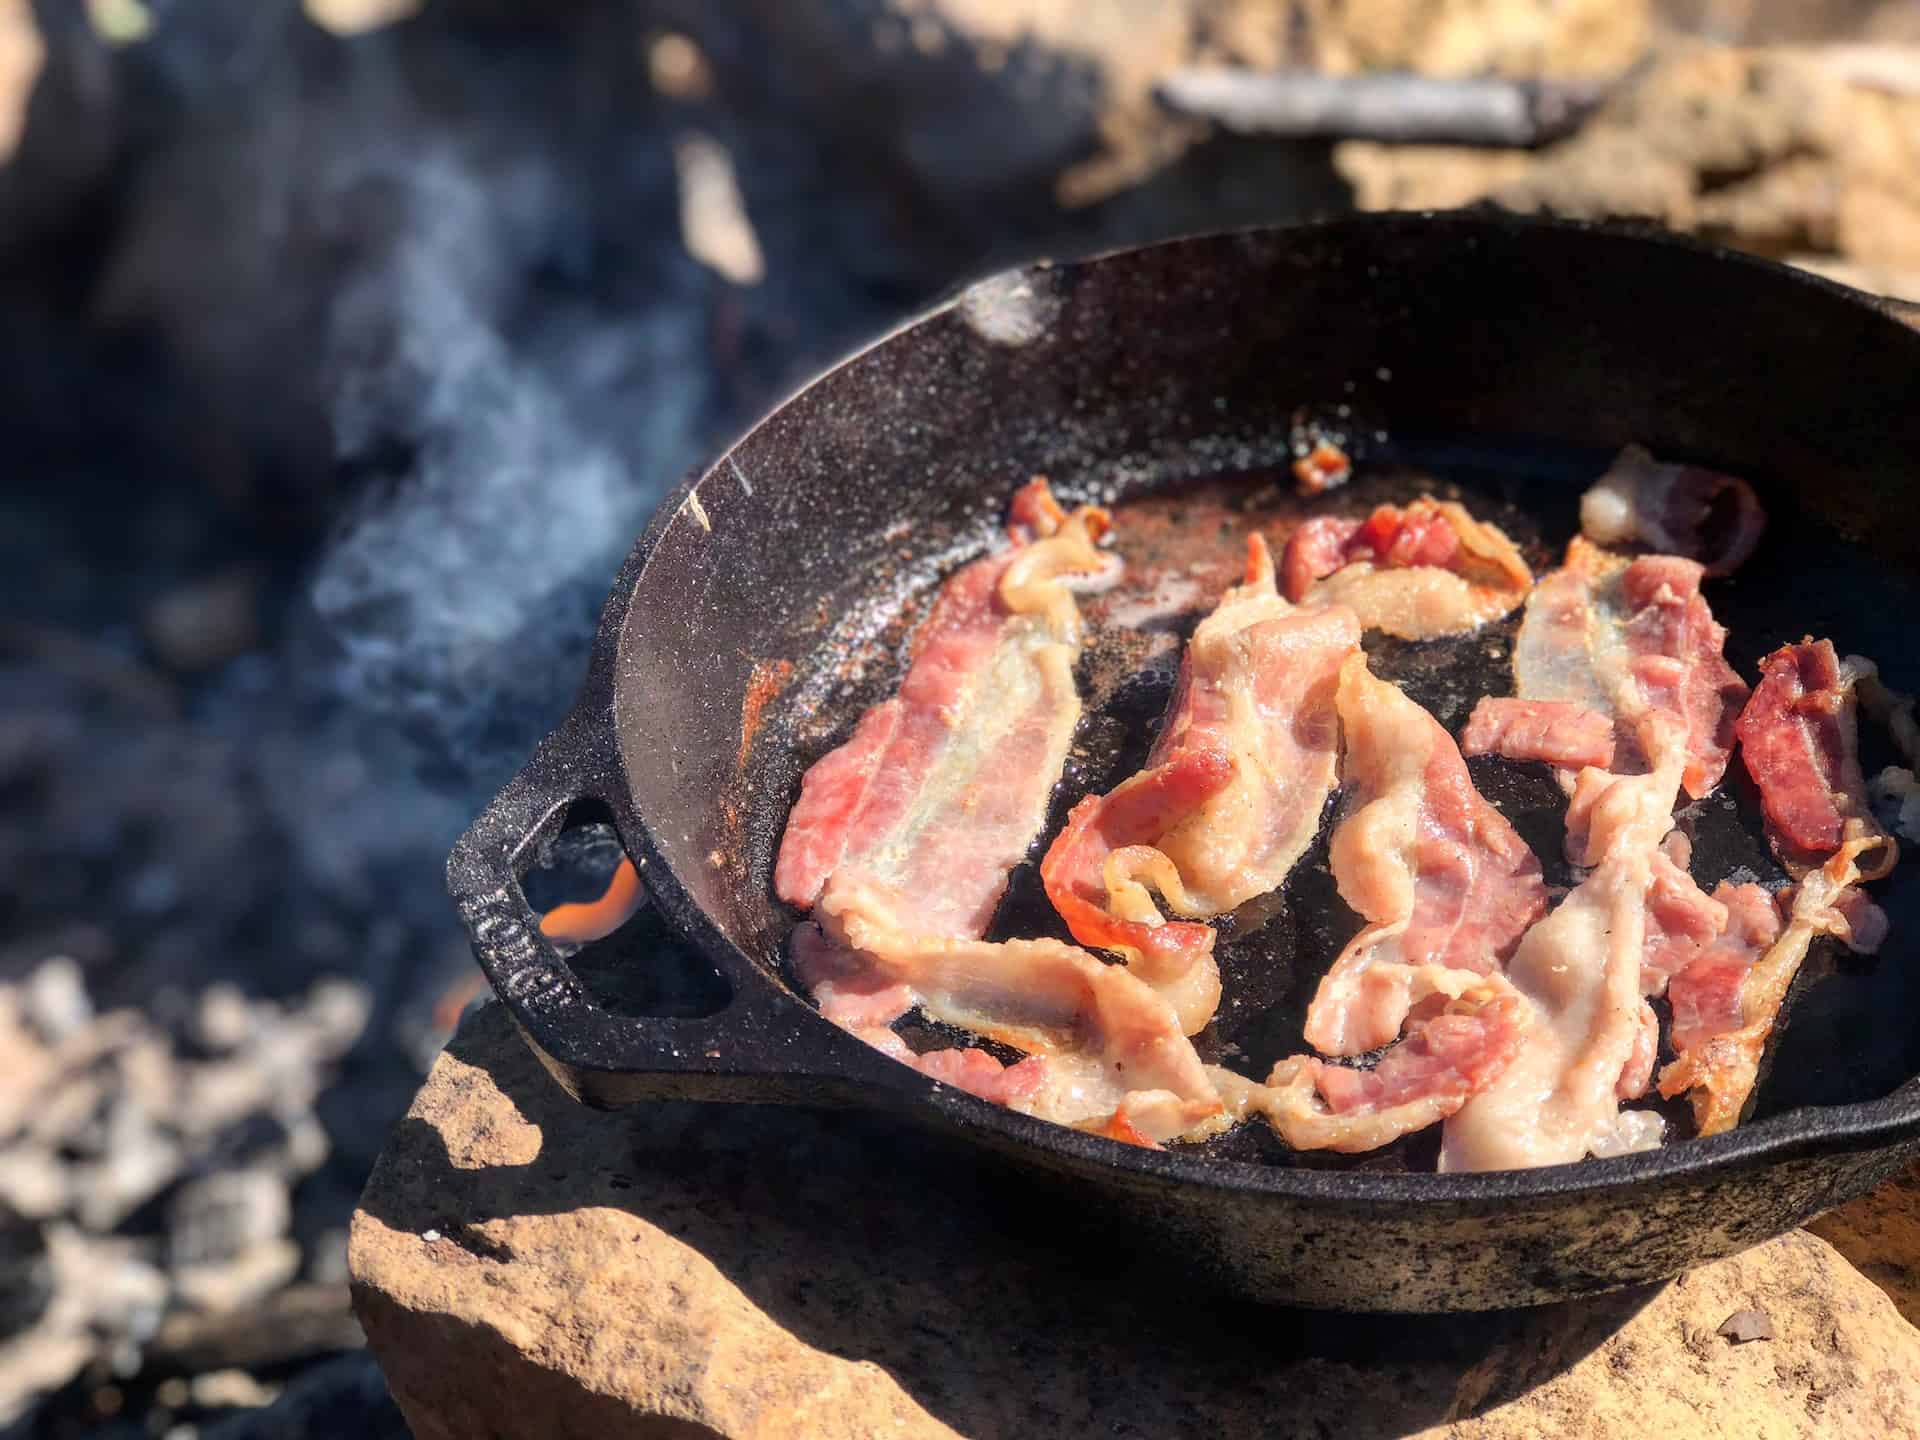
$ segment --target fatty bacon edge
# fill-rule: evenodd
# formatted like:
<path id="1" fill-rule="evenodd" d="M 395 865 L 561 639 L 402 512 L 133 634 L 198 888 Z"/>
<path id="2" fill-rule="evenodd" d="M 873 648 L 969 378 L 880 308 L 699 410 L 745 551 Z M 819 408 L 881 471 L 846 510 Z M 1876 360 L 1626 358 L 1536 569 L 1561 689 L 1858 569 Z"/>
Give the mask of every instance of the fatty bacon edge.
<path id="1" fill-rule="evenodd" d="M 1547 906 L 1539 862 L 1507 821 L 1474 789 L 1455 742 L 1429 713 L 1394 686 L 1370 675 L 1364 655 L 1354 654 L 1341 667 L 1337 702 L 1346 745 L 1344 812 L 1331 841 L 1331 863 L 1342 897 L 1370 921 L 1335 961 L 1308 1011 L 1307 1040 L 1327 1055 L 1348 1056 L 1392 1046 L 1366 1071 L 1302 1055 L 1280 1061 L 1264 1085 L 1216 1068 L 1212 1073 L 1233 1117 L 1260 1112 L 1294 1148 L 1368 1151 L 1445 1118 L 1495 1079 L 1521 1049 L 1530 1007 L 1503 975 L 1500 963 Z"/>
<path id="2" fill-rule="evenodd" d="M 1271 553 L 1258 534 L 1249 537 L 1243 583 L 1230 589 L 1190 639 L 1163 729 L 1142 770 L 1105 795 L 1089 797 L 1076 806 L 1042 862 L 1041 875 L 1050 899 L 1080 943 L 1113 951 L 1173 1002 L 1188 1034 L 1205 1027 L 1220 999 L 1213 929 L 1204 922 L 1278 889 L 1311 842 L 1335 780 L 1340 737 L 1334 696 L 1341 664 L 1359 649 L 1360 625 L 1344 607 L 1299 612 L 1278 595 Z"/>
<path id="3" fill-rule="evenodd" d="M 1591 869 L 1577 887 L 1520 941 L 1507 976 L 1533 1007 L 1534 1019 L 1512 1064 L 1446 1122 L 1440 1164 L 1443 1171 L 1526 1168 L 1656 1145 L 1663 1123 L 1652 1112 L 1620 1110 L 1620 1103 L 1645 1094 L 1657 1059 L 1658 1025 L 1646 999 L 1697 964 L 1724 965 L 1728 947 L 1759 944 L 1750 888 L 1726 887 L 1710 898 L 1690 879 L 1684 836 L 1671 833 L 1677 794 L 1706 795 L 1718 784 L 1731 753 L 1733 725 L 1747 689 L 1723 658 L 1724 635 L 1699 592 L 1703 566 L 1671 556 L 1619 557 L 1576 537 L 1563 567 L 1541 581 L 1529 598 L 1514 654 L 1517 701 L 1483 703 L 1467 727 L 1468 748 L 1557 763 L 1570 796 L 1566 843 L 1569 860 Z M 1589 764 L 1606 748 L 1597 719 L 1612 731 L 1608 764 Z"/>
<path id="4" fill-rule="evenodd" d="M 1887 874 L 1898 860 L 1898 847 L 1871 816 L 1857 750 L 1856 690 L 1874 671 L 1864 661 L 1841 661 L 1829 641 L 1809 639 L 1777 650 L 1762 662 L 1762 681 L 1739 717 L 1737 729 L 1743 762 L 1759 789 L 1774 851 L 1799 883 L 1781 896 L 1786 906 L 1785 929 L 1769 898 L 1767 915 L 1750 914 L 1751 942 L 1698 965 L 1672 983 L 1676 1059 L 1660 1073 L 1660 1093 L 1668 1098 L 1689 1092 L 1699 1134 L 1719 1133 L 1736 1125 L 1753 1091 L 1766 1044 L 1788 990 L 1817 934 L 1833 935 L 1858 953 L 1875 952 L 1887 932 L 1886 916 L 1856 886 Z"/>
<path id="5" fill-rule="evenodd" d="M 1405 506 L 1380 505 L 1365 520 L 1321 515 L 1304 521 L 1287 541 L 1281 565 L 1284 594 L 1293 603 L 1312 606 L 1341 605 L 1353 610 L 1364 627 L 1411 641 L 1468 633 L 1511 612 L 1527 596 L 1534 577 L 1508 535 L 1494 525 L 1476 520 L 1458 503 L 1422 497 Z"/>
<path id="6" fill-rule="evenodd" d="M 895 1058 L 933 1077 L 1024 1112 L 1146 1144 L 1181 1133 L 1221 1108 L 1170 1004 L 1129 972 L 1054 940 L 988 943 L 981 938 L 1016 866 L 1041 829 L 1082 708 L 1071 674 L 1083 637 L 1073 590 L 1112 582 L 1119 561 L 1096 547 L 1110 520 L 1096 507 L 1065 513 L 1039 479 L 1014 497 L 1009 547 L 963 567 L 945 583 L 915 641 L 913 658 L 898 695 L 866 712 L 849 740 L 807 771 L 775 864 L 775 889 L 782 899 L 814 914 L 793 938 L 793 965 L 826 1017 Z M 915 1006 L 930 1016 L 1030 1052 L 1010 1066 L 978 1047 L 916 1054 L 888 1026 Z"/>

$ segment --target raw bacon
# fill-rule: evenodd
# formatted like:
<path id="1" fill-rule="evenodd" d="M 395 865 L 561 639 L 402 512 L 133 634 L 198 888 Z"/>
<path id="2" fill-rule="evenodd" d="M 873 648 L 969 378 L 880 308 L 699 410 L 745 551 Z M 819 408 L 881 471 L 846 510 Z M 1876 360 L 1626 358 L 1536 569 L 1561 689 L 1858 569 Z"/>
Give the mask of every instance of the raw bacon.
<path id="1" fill-rule="evenodd" d="M 1555 910 L 1526 933 L 1508 966 L 1508 978 L 1534 1010 L 1519 1053 L 1499 1075 L 1446 1122 L 1439 1168 L 1446 1171 L 1518 1168 L 1578 1160 L 1587 1154 L 1622 1149 L 1620 1095 L 1643 1087 L 1651 1056 L 1644 1050 L 1648 1012 L 1642 994 L 1641 968 L 1649 930 L 1649 902 L 1683 764 L 1677 724 L 1659 741 L 1657 768 L 1643 775 L 1610 777 L 1607 794 L 1593 805 L 1591 841 L 1597 865 Z M 1657 1126 L 1635 1120 L 1632 1144 L 1657 1142 Z"/>
<path id="2" fill-rule="evenodd" d="M 1629 444 L 1605 475 L 1581 497 L 1581 529 L 1587 539 L 1603 546 L 1646 545 L 1649 549 L 1701 562 L 1710 576 L 1731 574 L 1753 553 L 1765 529 L 1765 514 L 1751 486 L 1742 479 L 1697 467 L 1657 462 L 1645 448 Z"/>
<path id="3" fill-rule="evenodd" d="M 830 1018 L 892 1056 L 942 1080 L 1043 1119 L 1152 1143 L 1175 1138 L 1220 1113 L 1221 1103 L 1171 1004 L 1121 966 L 1107 964 L 1082 950 L 1055 940 L 988 941 L 924 936 L 909 929 L 919 901 L 857 875 L 835 875 L 816 908 L 817 921 L 795 931 L 794 968 Z M 917 1005 L 926 1015 L 1027 1052 L 1027 1058 L 1009 1067 L 979 1049 L 915 1056 L 888 1025 Z"/>
<path id="4" fill-rule="evenodd" d="M 1488 696 L 1479 700 L 1462 734 L 1459 748 L 1467 755 L 1497 754 L 1516 761 L 1540 761 L 1574 771 L 1587 766 L 1609 768 L 1613 762 L 1615 745 L 1613 721 L 1608 714 L 1572 702 Z"/>
<path id="5" fill-rule="evenodd" d="M 1776 1016 L 1815 935 L 1830 934 L 1862 953 L 1876 949 L 1886 933 L 1886 918 L 1856 885 L 1885 875 L 1898 860 L 1898 848 L 1871 815 L 1857 755 L 1856 684 L 1871 668 L 1840 661 L 1830 642 L 1809 640 L 1779 649 L 1762 662 L 1763 680 L 1738 720 L 1742 759 L 1758 787 L 1775 851 L 1800 882 L 1791 895 L 1787 926 L 1774 937 L 1757 916 L 1672 982 L 1677 1059 L 1661 1072 L 1660 1092 L 1668 1098 L 1690 1090 L 1699 1133 L 1712 1134 L 1736 1125 L 1751 1093 Z"/>
<path id="6" fill-rule="evenodd" d="M 1892 841 L 1852 820 L 1852 833 L 1823 865 L 1807 873 L 1791 895 L 1788 923 L 1758 959 L 1743 967 L 1737 955 L 1723 957 L 1715 970 L 1702 970 L 1696 990 L 1685 975 L 1675 981 L 1675 1042 L 1680 1055 L 1660 1072 L 1659 1092 L 1668 1099 L 1689 1091 L 1698 1134 L 1708 1135 L 1734 1128 L 1750 1097 L 1777 1014 L 1815 936 L 1826 933 L 1863 952 L 1875 950 L 1886 934 L 1886 916 L 1854 887 L 1863 878 L 1884 873 L 1897 857 Z M 1681 1001 L 1688 1005 L 1685 1032 L 1681 1031 Z"/>
<path id="7" fill-rule="evenodd" d="M 1289 538 L 1282 561 L 1285 594 L 1293 603 L 1340 604 L 1353 610 L 1366 628 L 1413 640 L 1468 632 L 1509 613 L 1527 596 L 1533 575 L 1512 542 L 1497 527 L 1476 521 L 1460 504 L 1423 497 L 1404 507 L 1380 505 L 1364 520 L 1320 516 L 1306 521 Z"/>
<path id="8" fill-rule="evenodd" d="M 1353 1056 L 1388 1044 L 1398 1037 L 1421 989 L 1455 989 L 1496 971 L 1547 904 L 1540 863 L 1503 816 L 1479 795 L 1450 736 L 1429 713 L 1394 686 L 1371 676 L 1364 655 L 1354 655 L 1342 668 L 1337 701 L 1345 738 L 1345 813 L 1332 836 L 1331 863 L 1340 894 L 1370 922 L 1345 948 L 1322 981 L 1307 1015 L 1306 1039 L 1325 1055 Z"/>
<path id="9" fill-rule="evenodd" d="M 1172 997 L 1190 1034 L 1204 1026 L 1219 1001 L 1218 969 L 1212 958 L 1213 930 L 1203 922 L 1278 888 L 1316 832 L 1334 778 L 1338 744 L 1335 693 L 1341 662 L 1359 649 L 1359 627 L 1351 613 L 1338 607 L 1300 613 L 1278 596 L 1270 552 L 1258 535 L 1250 537 L 1245 576 L 1195 632 L 1186 652 L 1167 720 L 1143 770 L 1104 796 L 1090 797 L 1077 805 L 1040 866 L 1046 892 L 1078 941 L 1124 955 L 1137 974 Z"/>
<path id="10" fill-rule="evenodd" d="M 1558 701 L 1609 715 L 1615 724 L 1615 770 L 1588 766 L 1569 776 L 1568 855 L 1593 869 L 1555 911 L 1527 932 L 1508 967 L 1508 977 L 1535 1012 L 1518 1057 L 1447 1122 L 1440 1164 L 1445 1170 L 1476 1170 L 1558 1163 L 1658 1143 L 1659 1117 L 1618 1107 L 1645 1090 L 1655 1061 L 1653 1016 L 1643 996 L 1659 993 L 1671 973 L 1689 966 L 1728 923 L 1726 902 L 1701 895 L 1684 869 L 1685 847 L 1669 834 L 1678 790 L 1708 794 L 1724 772 L 1732 723 L 1745 688 L 1720 655 L 1724 637 L 1698 593 L 1700 565 L 1665 555 L 1626 561 L 1576 537 L 1563 568 L 1544 578 L 1531 595 L 1514 655 L 1521 698 Z"/>
<path id="11" fill-rule="evenodd" d="M 1703 572 L 1696 563 L 1662 555 L 1628 561 L 1576 537 L 1569 546 L 1565 565 L 1542 580 L 1530 596 L 1515 647 L 1514 667 L 1518 696 L 1525 701 L 1559 701 L 1612 716 L 1616 726 L 1614 768 L 1628 774 L 1651 767 L 1654 715 L 1677 718 L 1685 749 L 1682 783 L 1690 797 L 1701 798 L 1717 787 L 1732 752 L 1734 724 L 1749 691 L 1723 657 L 1725 634 L 1697 589 Z"/>
<path id="12" fill-rule="evenodd" d="M 1224 1104 L 1227 1124 L 1258 1112 L 1292 1147 L 1356 1153 L 1371 1150 L 1444 1119 L 1490 1082 L 1519 1052 L 1527 1021 L 1526 1004 L 1497 975 L 1481 978 L 1433 1014 L 1414 1018 L 1405 1037 L 1370 1071 L 1332 1064 L 1305 1055 L 1280 1061 L 1264 1084 L 1215 1067 L 1209 1073 Z"/>
<path id="13" fill-rule="evenodd" d="M 1854 687 L 1859 674 L 1841 663 L 1830 641 L 1808 639 L 1799 644 L 1781 647 L 1761 662 L 1763 680 L 1736 722 L 1743 762 L 1757 785 L 1776 852 L 1790 870 L 1819 863 L 1840 845 L 1848 820 L 1869 818 L 1864 781 L 1858 758 Z"/>
<path id="14" fill-rule="evenodd" d="M 775 890 L 787 903 L 810 909 L 834 874 L 854 873 L 913 892 L 921 901 L 912 922 L 921 934 L 967 938 L 984 933 L 1013 869 L 1041 828 L 1082 707 L 1071 677 L 1082 634 L 1072 586 L 1111 579 L 1119 562 L 1095 546 L 1109 525 L 1105 512 L 1088 507 L 1066 515 L 1038 479 L 1019 491 L 1013 506 L 1012 546 L 969 564 L 947 581 L 915 639 L 914 657 L 897 696 L 867 711 L 846 743 L 811 766 L 787 824 L 775 870 Z"/>

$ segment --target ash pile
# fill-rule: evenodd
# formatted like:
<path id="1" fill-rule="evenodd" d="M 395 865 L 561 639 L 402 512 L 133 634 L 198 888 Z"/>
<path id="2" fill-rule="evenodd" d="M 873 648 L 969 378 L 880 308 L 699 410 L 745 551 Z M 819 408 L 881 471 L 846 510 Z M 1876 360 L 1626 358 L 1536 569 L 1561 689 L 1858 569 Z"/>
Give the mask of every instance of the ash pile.
<path id="1" fill-rule="evenodd" d="M 0 986 L 0 1047 L 9 1075 L 0 1110 L 0 1401 L 0 1428 L 23 1420 L 28 1397 L 85 1381 L 99 1421 L 136 1407 L 150 1423 L 265 1406 L 281 1396 L 285 1374 L 318 1357 L 352 1351 L 360 1342 L 347 1310 L 344 1231 L 323 1221 L 296 1225 L 295 1191 L 324 1169 L 333 1147 L 316 1105 L 367 1028 L 371 996 L 365 985 L 330 979 L 288 1003 L 249 998 L 231 983 L 210 984 L 190 1006 L 96 1011 L 77 961 L 63 956 L 45 961 L 18 983 Z M 327 1381 L 354 1384 L 350 1370 Z"/>

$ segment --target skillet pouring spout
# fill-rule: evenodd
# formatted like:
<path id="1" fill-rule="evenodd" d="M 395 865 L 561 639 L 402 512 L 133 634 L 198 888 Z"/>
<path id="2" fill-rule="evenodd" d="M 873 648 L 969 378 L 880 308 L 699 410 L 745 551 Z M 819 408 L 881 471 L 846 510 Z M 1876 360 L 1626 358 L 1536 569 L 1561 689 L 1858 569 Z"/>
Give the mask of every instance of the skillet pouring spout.
<path id="1" fill-rule="evenodd" d="M 1182 558 L 1207 560 L 1270 499 L 1284 504 L 1300 414 L 1340 413 L 1361 448 L 1352 484 L 1320 505 L 1359 504 L 1368 485 L 1427 484 L 1495 509 L 1541 573 L 1578 529 L 1579 496 L 1626 445 L 1747 479 L 1769 515 L 1759 550 L 1712 598 L 1736 670 L 1812 630 L 1879 662 L 1896 688 L 1920 689 L 1909 620 L 1920 604 L 1920 554 L 1910 523 L 1920 350 L 1913 309 L 1774 264 L 1643 229 L 1465 212 L 1366 216 L 1197 238 L 1019 272 L 992 293 L 1019 298 L 1019 325 L 977 297 L 941 305 L 828 371 L 777 408 L 659 510 L 614 583 L 575 708 L 454 849 L 447 880 L 491 985 L 557 1081 L 590 1106 L 660 1099 L 869 1106 L 957 1134 L 1136 1235 L 1135 1252 L 1249 1297 L 1340 1309 L 1438 1312 L 1533 1304 L 1658 1280 L 1771 1237 L 1870 1188 L 1920 1153 L 1920 862 L 1908 861 L 1875 892 L 1893 927 L 1879 959 L 1809 965 L 1789 1002 L 1751 1118 L 1730 1132 L 1625 1155 L 1522 1170 L 1441 1175 L 1417 1148 L 1338 1158 L 1292 1152 L 1257 1126 L 1157 1151 L 1046 1123 L 938 1083 L 837 1028 L 796 991 L 783 960 L 797 915 L 774 895 L 773 862 L 804 771 L 898 685 L 913 629 L 943 577 L 1003 536 L 1006 496 L 1044 475 L 1064 502 L 1103 504 Z M 652 1020 L 609 1009 L 541 931 L 520 880 L 579 805 L 609 817 L 662 922 L 727 983 L 732 998 L 712 1016 Z M 1301 1044 L 1303 999 L 1351 931 L 1325 864 L 1304 862 L 1273 920 L 1220 928 L 1216 948 L 1228 986 L 1219 1055 L 1249 1073 Z M 1090 645 L 1079 675 L 1087 706 L 1054 815 L 1136 769 L 1174 678 L 1153 622 L 1117 625 L 1112 675 Z M 1478 697 L 1510 682 L 1510 633 L 1489 629 L 1463 649 L 1407 641 L 1391 678 L 1455 732 Z M 1771 863 L 1754 809 L 1728 788 L 1689 809 L 1697 863 L 1720 876 Z M 1537 777 L 1478 765 L 1474 778 L 1548 864 L 1563 840 L 1563 811 L 1527 801 Z M 994 940 L 1044 930 L 1034 878 L 1017 870 Z M 1190 501 L 1237 486 L 1198 526 Z"/>

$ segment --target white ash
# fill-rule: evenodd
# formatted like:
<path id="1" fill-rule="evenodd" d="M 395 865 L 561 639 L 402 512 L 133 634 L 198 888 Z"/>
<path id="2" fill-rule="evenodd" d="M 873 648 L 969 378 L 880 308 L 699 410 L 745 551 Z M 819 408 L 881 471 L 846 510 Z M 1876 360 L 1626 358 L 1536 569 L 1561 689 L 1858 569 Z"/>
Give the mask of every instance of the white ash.
<path id="1" fill-rule="evenodd" d="M 174 1027 L 127 1008 L 96 1013 L 75 964 L 56 956 L 16 983 L 0 984 L 0 1071 L 10 1078 L 0 1097 L 0 1264 L 45 1277 L 45 1300 L 0 1329 L 0 1428 L 29 1413 L 39 1398 L 86 1371 L 126 1377 L 140 1372 L 144 1348 L 170 1313 L 239 1311 L 285 1289 L 305 1266 L 337 1271 L 338 1234 L 327 1232 L 327 1254 L 308 1257 L 296 1237 L 294 1189 L 327 1161 L 330 1144 L 313 1108 L 367 1022 L 370 998 L 361 984 L 327 979 L 290 1002 L 250 999 L 231 986 L 213 986 Z"/>

